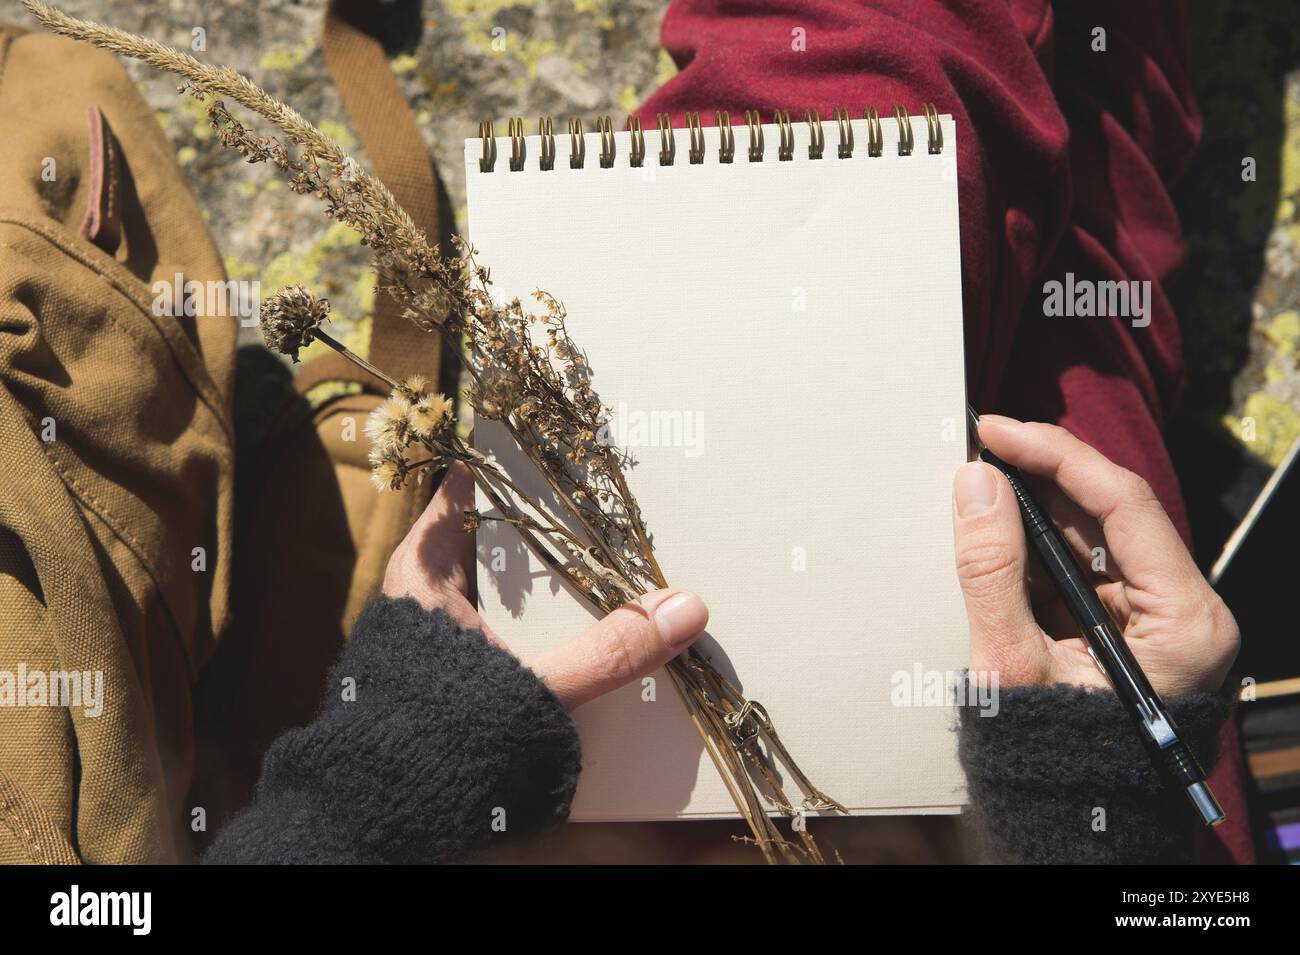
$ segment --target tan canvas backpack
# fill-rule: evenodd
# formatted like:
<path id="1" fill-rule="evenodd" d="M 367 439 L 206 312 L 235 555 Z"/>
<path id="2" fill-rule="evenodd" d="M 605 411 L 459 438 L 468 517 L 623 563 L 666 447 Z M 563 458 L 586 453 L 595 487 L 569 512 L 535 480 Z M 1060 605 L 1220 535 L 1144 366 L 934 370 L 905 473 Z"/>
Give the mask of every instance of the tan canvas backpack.
<path id="1" fill-rule="evenodd" d="M 82 44 L 0 23 L 0 506 L 0 862 L 184 862 L 248 795 L 263 747 L 280 731 L 311 718 L 325 673 L 361 605 L 379 588 L 385 561 L 431 490 L 378 496 L 368 482 L 364 442 L 345 440 L 344 421 L 364 418 L 382 390 L 338 361 L 309 362 L 294 381 L 254 405 L 258 426 L 240 440 L 240 500 L 236 503 L 236 318 L 157 314 L 154 282 L 222 282 L 222 263 L 189 186 L 149 108 L 115 58 Z M 331 10 L 326 53 L 365 71 L 344 95 L 350 110 L 395 128 L 395 88 L 379 45 Z M 439 357 L 425 340 L 413 347 L 403 323 L 381 310 L 375 317 L 372 352 L 399 374 L 414 363 L 435 374 Z M 370 158 L 411 209 L 433 210 L 436 192 L 410 197 L 421 181 L 418 160 L 384 170 L 376 155 Z M 344 381 L 325 402 L 304 400 L 313 384 Z M 436 211 L 426 211 L 423 223 L 437 236 Z"/>
<path id="2" fill-rule="evenodd" d="M 113 57 L 52 36 L 0 31 L 0 453 L 6 476 L 0 484 L 0 674 L 12 675 L 10 696 L 0 702 L 0 861 L 161 861 L 176 858 L 192 759 L 189 689 L 228 621 L 233 525 L 233 430 L 230 418 L 235 322 L 156 315 L 151 287 L 155 281 L 223 279 L 220 259 L 153 115 Z M 41 705 L 38 684 L 62 672 L 101 682 L 101 707 Z"/>

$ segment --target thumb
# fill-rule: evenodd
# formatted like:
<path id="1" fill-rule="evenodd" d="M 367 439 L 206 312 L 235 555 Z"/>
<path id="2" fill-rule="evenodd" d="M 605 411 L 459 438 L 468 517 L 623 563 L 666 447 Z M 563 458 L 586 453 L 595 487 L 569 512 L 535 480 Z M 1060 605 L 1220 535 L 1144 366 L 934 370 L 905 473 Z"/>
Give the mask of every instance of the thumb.
<path id="1" fill-rule="evenodd" d="M 1046 647 L 1031 608 L 1026 582 L 1026 541 L 1020 514 L 1009 482 L 995 467 L 981 461 L 966 463 L 955 473 L 953 492 L 954 534 L 957 570 L 969 621 L 971 641 L 971 668 L 974 672 L 1000 670 L 1003 683 L 1010 685 L 1035 682 L 1046 661 Z"/>
<path id="2" fill-rule="evenodd" d="M 559 698 L 566 708 L 570 710 L 658 669 L 687 648 L 703 632 L 708 620 L 708 610 L 700 598 L 687 591 L 667 589 L 649 593 L 607 615 L 581 636 L 560 646 L 529 656 L 523 661 Z"/>

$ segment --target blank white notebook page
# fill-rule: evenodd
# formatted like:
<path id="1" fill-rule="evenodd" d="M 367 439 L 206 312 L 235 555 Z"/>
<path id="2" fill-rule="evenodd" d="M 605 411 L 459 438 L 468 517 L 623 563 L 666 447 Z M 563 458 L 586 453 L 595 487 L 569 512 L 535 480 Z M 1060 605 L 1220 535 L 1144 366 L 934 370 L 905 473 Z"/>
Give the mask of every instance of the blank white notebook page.
<path id="1" fill-rule="evenodd" d="M 855 120 L 853 156 L 837 158 L 838 128 L 826 124 L 824 158 L 810 160 L 808 125 L 795 122 L 794 157 L 778 161 L 779 128 L 764 126 L 765 157 L 749 162 L 747 127 L 736 126 L 734 162 L 720 163 L 718 130 L 706 127 L 704 163 L 689 163 L 687 130 L 677 129 L 674 164 L 660 166 L 658 133 L 646 132 L 644 167 L 629 165 L 629 134 L 616 134 L 614 166 L 601 168 L 599 135 L 586 135 L 584 168 L 569 168 L 570 136 L 557 133 L 554 169 L 539 169 L 539 137 L 526 137 L 523 170 L 510 171 L 510 138 L 498 138 L 494 170 L 480 171 L 481 139 L 465 142 L 470 237 L 501 301 L 545 289 L 566 306 L 569 332 L 588 357 L 595 389 L 612 413 L 611 438 L 636 461 L 628 474 L 668 582 L 700 593 L 712 614 L 702 648 L 750 699 L 763 704 L 784 744 L 813 783 L 856 813 L 952 812 L 964 802 L 951 701 L 936 702 L 923 686 L 967 666 L 967 631 L 951 546 L 951 480 L 967 453 L 954 123 L 942 116 L 943 153 L 927 153 L 924 118 L 912 116 L 917 148 L 900 157 L 895 120 L 883 120 L 883 155 L 869 157 L 867 123 Z M 647 686 L 639 682 L 578 709 L 584 765 L 571 819 L 648 820 L 736 815 L 735 807 L 665 671 Z M 485 521 L 479 532 L 479 589 L 483 617 L 520 656 L 580 635 L 595 618 L 504 523 Z M 475 443 L 539 498 L 544 486 L 499 425 L 480 420 Z"/>

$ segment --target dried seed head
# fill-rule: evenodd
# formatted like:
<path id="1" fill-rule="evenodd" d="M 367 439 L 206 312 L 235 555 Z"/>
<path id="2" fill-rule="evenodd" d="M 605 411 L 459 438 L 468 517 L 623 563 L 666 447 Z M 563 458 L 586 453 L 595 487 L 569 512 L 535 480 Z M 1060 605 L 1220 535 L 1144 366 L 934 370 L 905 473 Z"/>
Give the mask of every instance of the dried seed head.
<path id="1" fill-rule="evenodd" d="M 386 459 L 380 461 L 373 466 L 371 474 L 372 483 L 381 491 L 400 489 L 406 476 L 406 469 L 402 460 Z"/>
<path id="2" fill-rule="evenodd" d="M 429 380 L 424 375 L 416 374 L 408 376 L 402 383 L 401 388 L 403 395 L 413 402 L 418 400 L 424 393 Z"/>
<path id="3" fill-rule="evenodd" d="M 486 395 L 480 395 L 474 403 L 475 410 L 480 417 L 490 420 L 498 420 L 507 416 L 508 410 L 502 407 L 495 399 Z"/>
<path id="4" fill-rule="evenodd" d="M 393 444 L 400 448 L 405 445 L 408 434 L 408 416 L 413 404 L 396 390 L 369 415 L 365 427 L 366 435 L 378 446 Z"/>
<path id="5" fill-rule="evenodd" d="M 379 490 L 397 490 L 402 486 L 411 469 L 404 456 L 402 446 L 391 439 L 380 439 L 373 444 L 368 455 L 371 466 L 371 480 Z"/>
<path id="6" fill-rule="evenodd" d="M 449 290 L 438 284 L 430 283 L 416 293 L 412 306 L 436 325 L 442 325 L 455 306 L 455 300 Z"/>
<path id="7" fill-rule="evenodd" d="M 472 509 L 463 511 L 464 519 L 464 531 L 471 532 L 477 531 L 481 523 L 481 514 L 476 510 Z"/>
<path id="8" fill-rule="evenodd" d="M 264 339 L 268 347 L 291 358 L 296 364 L 299 350 L 310 342 L 317 328 L 328 318 L 330 307 L 328 300 L 319 299 L 303 285 L 294 285 L 282 289 L 262 304 L 259 319 Z"/>
<path id="9" fill-rule="evenodd" d="M 430 440 L 439 435 L 451 422 L 453 407 L 452 402 L 440 393 L 425 395 L 412 405 L 407 416 L 407 425 L 416 437 L 423 440 Z"/>
<path id="10" fill-rule="evenodd" d="M 516 402 L 516 394 L 519 387 L 510 372 L 498 367 L 483 375 L 482 380 L 470 391 L 468 398 L 477 415 L 485 419 L 496 420 L 504 419 L 513 412 Z"/>

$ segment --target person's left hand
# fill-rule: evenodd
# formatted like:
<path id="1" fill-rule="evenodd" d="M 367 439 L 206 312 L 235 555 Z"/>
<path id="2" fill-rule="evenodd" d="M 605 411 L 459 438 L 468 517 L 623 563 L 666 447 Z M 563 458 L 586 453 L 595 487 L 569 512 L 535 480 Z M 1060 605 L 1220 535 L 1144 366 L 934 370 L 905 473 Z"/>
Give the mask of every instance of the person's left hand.
<path id="1" fill-rule="evenodd" d="M 709 612 L 698 596 L 684 590 L 666 589 L 649 593 L 607 615 L 575 640 L 521 659 L 555 694 L 569 710 L 657 670 L 688 647 L 704 631 Z M 472 598 L 475 575 L 474 534 L 464 531 L 464 511 L 474 507 L 474 482 L 467 468 L 458 462 L 451 465 L 434 498 L 389 560 L 382 590 L 390 597 L 411 597 L 428 610 L 442 609 L 466 629 L 478 629 L 504 650 L 510 649 L 479 616 Z"/>

